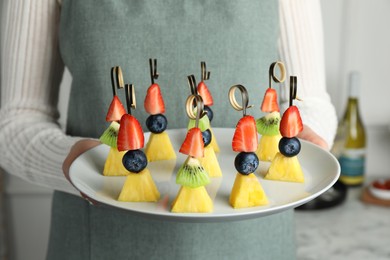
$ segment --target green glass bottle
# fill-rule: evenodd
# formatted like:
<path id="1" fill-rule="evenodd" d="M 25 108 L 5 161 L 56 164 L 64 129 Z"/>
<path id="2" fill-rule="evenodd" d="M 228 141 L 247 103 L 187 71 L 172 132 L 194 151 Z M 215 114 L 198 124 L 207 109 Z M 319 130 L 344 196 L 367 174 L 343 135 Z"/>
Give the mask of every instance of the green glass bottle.
<path id="1" fill-rule="evenodd" d="M 346 109 L 344 114 L 338 125 L 337 133 L 334 146 L 332 150 L 333 154 L 338 158 L 341 168 L 341 172 L 340 181 L 346 185 L 351 186 L 358 186 L 363 184 L 364 180 L 366 149 L 366 137 L 365 128 L 359 112 L 359 102 L 360 74 L 357 72 L 351 72 L 349 79 L 349 94 Z"/>

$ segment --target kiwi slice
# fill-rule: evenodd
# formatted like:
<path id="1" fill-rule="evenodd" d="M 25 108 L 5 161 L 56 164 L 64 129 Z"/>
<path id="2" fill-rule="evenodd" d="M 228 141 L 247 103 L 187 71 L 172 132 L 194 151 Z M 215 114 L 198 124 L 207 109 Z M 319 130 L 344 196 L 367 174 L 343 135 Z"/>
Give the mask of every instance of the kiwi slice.
<path id="1" fill-rule="evenodd" d="M 258 133 L 262 135 L 273 136 L 279 134 L 279 127 L 281 119 L 280 114 L 280 113 L 275 111 L 275 112 L 270 113 L 256 120 L 256 124 Z"/>
<path id="2" fill-rule="evenodd" d="M 199 119 L 199 124 L 198 126 L 201 130 L 203 132 L 210 128 L 210 121 L 208 116 L 206 115 L 203 116 L 203 117 Z M 196 120 L 191 118 L 188 124 L 188 129 L 194 128 L 195 126 Z M 194 114 L 196 115 L 196 110 L 194 110 Z"/>
<path id="3" fill-rule="evenodd" d="M 197 159 L 193 157 L 189 156 L 185 162 L 180 168 L 177 174 L 176 179 L 176 183 L 186 187 L 195 188 L 202 186 L 204 186 L 209 183 L 210 183 L 210 179 L 208 174 L 202 166 L 198 159 Z"/>
<path id="4" fill-rule="evenodd" d="M 118 147 L 117 146 L 117 138 L 120 125 L 118 122 L 114 121 L 109 125 L 109 126 L 103 133 L 100 137 L 99 139 L 102 143 L 114 148 Z"/>

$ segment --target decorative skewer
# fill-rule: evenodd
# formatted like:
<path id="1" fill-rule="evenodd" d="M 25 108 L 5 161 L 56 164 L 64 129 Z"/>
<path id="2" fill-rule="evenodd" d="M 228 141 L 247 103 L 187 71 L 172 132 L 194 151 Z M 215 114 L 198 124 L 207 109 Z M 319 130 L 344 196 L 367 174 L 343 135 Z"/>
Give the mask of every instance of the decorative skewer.
<path id="1" fill-rule="evenodd" d="M 112 86 L 113 96 L 116 96 L 117 95 L 116 90 L 124 87 L 124 83 L 122 70 L 120 66 L 116 66 L 111 68 L 111 78 Z"/>
<path id="2" fill-rule="evenodd" d="M 253 105 L 248 105 L 249 103 L 249 97 L 248 93 L 246 89 L 243 85 L 238 84 L 233 86 L 229 89 L 229 100 L 233 108 L 238 111 L 243 111 L 243 116 L 246 116 L 246 109 L 249 108 L 253 107 Z M 239 104 L 236 99 L 235 92 L 238 89 L 240 92 L 242 101 L 242 105 Z"/>
<path id="3" fill-rule="evenodd" d="M 99 139 L 102 143 L 111 146 L 105 162 L 103 172 L 103 176 L 123 176 L 128 175 L 128 171 L 123 167 L 122 160 L 125 151 L 120 152 L 117 148 L 117 139 L 120 126 L 119 122 L 124 114 L 126 114 L 126 110 L 123 105 L 118 96 L 116 90 L 124 87 L 123 80 L 123 76 L 122 71 L 120 66 L 116 66 L 111 68 L 110 74 L 111 78 L 113 97 L 106 115 L 106 121 L 111 123 L 102 134 Z"/>
<path id="4" fill-rule="evenodd" d="M 125 90 L 126 100 L 128 113 L 123 115 L 120 122 L 120 126 L 118 134 L 118 141 L 117 146 L 119 151 L 126 151 L 122 160 L 123 165 L 129 172 L 118 198 L 119 201 L 130 202 L 155 202 L 159 200 L 160 194 L 148 169 L 147 170 L 148 161 L 146 156 L 142 149 L 144 146 L 144 134 L 141 126 L 139 122 L 132 114 L 132 109 L 136 109 L 136 103 L 135 88 L 133 84 L 125 84 Z"/>
<path id="5" fill-rule="evenodd" d="M 192 95 L 198 95 L 197 86 L 196 82 L 195 77 L 194 75 L 190 75 L 188 76 L 187 76 L 189 88 L 190 88 L 190 91 Z"/>
<path id="6" fill-rule="evenodd" d="M 193 75 L 189 75 L 188 78 L 188 84 L 192 92 L 196 93 L 191 95 L 187 100 L 186 106 L 187 114 L 190 119 L 188 126 L 188 130 L 194 127 L 198 127 L 201 131 L 203 140 L 204 148 L 204 156 L 198 158 L 201 164 L 208 173 L 210 177 L 222 177 L 222 171 L 215 153 L 215 149 L 212 143 L 216 144 L 215 139 L 211 129 L 209 117 L 202 96 L 197 94 L 197 91 L 195 79 Z M 197 110 L 196 114 L 194 114 L 196 108 Z M 204 73 L 206 77 L 207 77 L 207 73 Z"/>
<path id="7" fill-rule="evenodd" d="M 204 104 L 204 109 L 207 113 L 210 122 L 212 121 L 214 117 L 214 113 L 211 107 L 214 103 L 213 97 L 212 96 L 205 82 L 207 80 L 209 80 L 211 72 L 207 70 L 205 61 L 201 61 L 201 80 L 197 86 L 197 93 L 203 98 Z M 216 154 L 217 153 L 221 150 L 220 149 L 211 127 L 210 126 L 210 131 L 212 136 L 211 143 L 211 148 L 212 146 Z"/>
<path id="8" fill-rule="evenodd" d="M 195 120 L 195 126 L 189 129 L 186 135 L 185 139 L 180 148 L 179 152 L 189 156 L 177 172 L 176 181 L 181 187 L 177 195 L 172 204 L 172 212 L 195 212 L 199 213 L 204 212 L 211 212 L 213 209 L 213 203 L 204 186 L 210 183 L 210 179 L 208 174 L 202 166 L 199 160 L 200 158 L 204 157 L 204 145 L 201 130 L 199 127 L 200 118 L 204 115 L 202 98 L 198 95 L 190 95 L 186 101 L 186 108 L 187 114 L 190 119 Z M 196 105 L 196 114 L 194 111 L 194 102 Z"/>
<path id="9" fill-rule="evenodd" d="M 128 114 L 132 115 L 132 109 L 136 109 L 136 103 L 135 92 L 135 88 L 133 84 L 126 84 L 125 86 L 125 90 L 126 102 Z"/>
<path id="10" fill-rule="evenodd" d="M 202 81 L 209 80 L 211 72 L 209 71 L 207 71 L 206 67 L 206 63 L 207 62 L 203 61 L 201 63 L 201 77 Z"/>
<path id="11" fill-rule="evenodd" d="M 145 149 L 145 153 L 149 162 L 176 159 L 176 154 L 174 150 L 168 134 L 166 131 L 168 124 L 168 120 L 164 114 L 165 112 L 165 105 L 160 87 L 155 81 L 158 79 L 159 75 L 157 71 L 157 59 L 149 59 L 151 84 L 147 90 L 147 93 L 144 100 L 144 106 L 145 110 L 149 115 L 146 120 L 146 126 L 150 132 L 149 138 Z"/>
<path id="12" fill-rule="evenodd" d="M 204 110 L 204 105 L 201 96 L 197 95 L 191 95 L 187 98 L 186 103 L 186 108 L 187 116 L 191 119 L 195 120 L 195 127 L 199 128 L 199 122 L 200 118 L 206 115 L 206 113 Z M 196 111 L 198 112 L 194 113 L 194 105 L 195 103 Z"/>
<path id="13" fill-rule="evenodd" d="M 262 103 L 260 108 L 265 114 L 264 116 L 256 120 L 257 131 L 261 135 L 256 153 L 261 161 L 271 161 L 274 157 L 278 150 L 278 144 L 281 137 L 279 130 L 279 124 L 281 119 L 280 114 L 280 108 L 279 108 L 277 91 L 272 86 L 272 82 L 281 83 L 285 81 L 286 73 L 284 64 L 280 61 L 276 61 L 270 65 L 269 72 L 269 85 L 265 92 Z M 281 76 L 277 76 L 276 70 L 279 68 L 279 75 Z"/>
<path id="14" fill-rule="evenodd" d="M 304 182 L 304 175 L 297 156 L 300 152 L 301 146 L 300 142 L 297 136 L 303 129 L 303 124 L 298 107 L 293 105 L 293 100 L 297 98 L 297 77 L 291 75 L 290 81 L 289 106 L 285 112 L 284 112 L 280 122 L 280 132 L 282 136 L 278 144 L 278 148 L 279 152 L 273 157 L 271 164 L 265 177 L 267 179 L 280 181 L 299 182 Z"/>
<path id="15" fill-rule="evenodd" d="M 286 75 L 286 70 L 284 65 L 285 64 L 280 61 L 276 61 L 270 65 L 269 72 L 269 88 L 272 88 L 272 81 L 274 81 L 276 83 L 281 83 L 285 81 Z M 280 73 L 280 79 L 276 74 L 276 67 L 279 67 Z"/>
<path id="16" fill-rule="evenodd" d="M 293 100 L 296 99 L 297 99 L 297 77 L 295 76 L 291 76 L 290 79 L 290 85 L 289 102 L 289 106 L 292 106 L 293 104 Z"/>
<path id="17" fill-rule="evenodd" d="M 230 103 L 235 110 L 244 112 L 242 118 L 238 121 L 232 141 L 232 150 L 239 153 L 235 156 L 234 164 L 237 172 L 230 196 L 229 201 L 232 207 L 237 208 L 243 208 L 264 205 L 268 204 L 268 200 L 257 178 L 254 173 L 258 167 L 259 163 L 259 159 L 255 153 L 258 143 L 258 137 L 255 120 L 253 116 L 247 115 L 246 110 L 251 107 L 249 104 L 249 96 L 246 88 L 242 85 L 235 85 L 230 88 L 228 96 Z M 238 88 L 241 94 L 241 106 L 236 99 L 235 92 Z"/>
<path id="18" fill-rule="evenodd" d="M 152 84 L 156 83 L 153 81 L 156 79 L 158 79 L 159 75 L 157 72 L 157 59 L 149 59 L 150 71 L 151 80 L 151 84 Z"/>

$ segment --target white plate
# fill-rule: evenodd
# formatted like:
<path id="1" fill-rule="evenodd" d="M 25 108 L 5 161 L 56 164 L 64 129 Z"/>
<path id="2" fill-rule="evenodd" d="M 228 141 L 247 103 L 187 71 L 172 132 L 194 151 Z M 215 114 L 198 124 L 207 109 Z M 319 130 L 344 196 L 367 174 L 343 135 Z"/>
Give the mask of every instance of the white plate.
<path id="1" fill-rule="evenodd" d="M 176 172 L 187 157 L 177 152 L 177 160 L 154 162 L 147 164 L 161 195 L 161 199 L 157 203 L 144 202 L 120 202 L 116 200 L 119 194 L 126 177 L 107 177 L 102 175 L 104 163 L 109 150 L 108 146 L 100 145 L 88 151 L 75 160 L 70 169 L 70 177 L 77 188 L 91 198 L 101 203 L 126 210 L 130 213 L 167 220 L 207 222 L 233 220 L 260 217 L 294 208 L 311 200 L 323 193 L 335 183 L 340 173 L 340 167 L 334 156 L 322 149 L 310 143 L 303 141 L 301 151 L 298 157 L 305 176 L 305 183 L 296 183 L 265 180 L 263 176 L 269 167 L 269 163 L 261 162 L 256 174 L 269 200 L 269 205 L 240 209 L 235 209 L 230 206 L 228 200 L 234 181 L 236 173 L 234 165 L 234 159 L 237 154 L 231 150 L 231 141 L 235 129 L 221 128 L 212 128 L 221 151 L 217 156 L 224 177 L 212 178 L 212 182 L 206 187 L 214 202 L 214 211 L 210 213 L 170 213 L 170 206 L 177 193 L 180 186 L 175 183 Z M 167 130 L 175 150 L 178 151 L 186 133 L 185 129 Z M 145 140 L 148 140 L 149 133 L 145 133 Z"/>

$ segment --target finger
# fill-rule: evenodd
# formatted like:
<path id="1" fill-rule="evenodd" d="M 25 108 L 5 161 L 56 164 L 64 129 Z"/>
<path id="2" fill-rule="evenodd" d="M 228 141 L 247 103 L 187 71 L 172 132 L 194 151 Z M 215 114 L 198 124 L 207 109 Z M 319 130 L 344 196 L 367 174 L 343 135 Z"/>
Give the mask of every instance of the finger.
<path id="1" fill-rule="evenodd" d="M 324 149 L 329 150 L 329 147 L 326 141 L 316 133 L 309 127 L 305 125 L 304 124 L 304 128 L 302 132 L 298 134 L 298 137 L 302 139 L 310 142 L 319 146 Z"/>

